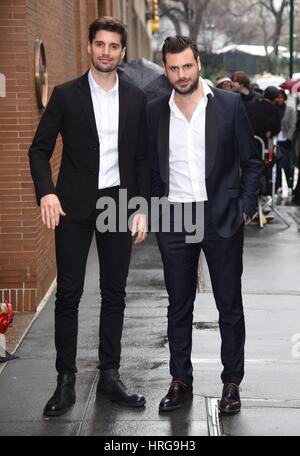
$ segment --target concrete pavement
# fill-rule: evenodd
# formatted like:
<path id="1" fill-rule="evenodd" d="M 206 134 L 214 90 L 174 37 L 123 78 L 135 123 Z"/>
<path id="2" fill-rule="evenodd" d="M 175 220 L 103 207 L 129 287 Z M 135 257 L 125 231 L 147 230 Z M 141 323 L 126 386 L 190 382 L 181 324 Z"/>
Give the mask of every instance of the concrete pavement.
<path id="1" fill-rule="evenodd" d="M 246 349 L 246 371 L 241 394 L 243 406 L 241 414 L 226 419 L 218 416 L 215 409 L 222 387 L 220 376 L 222 368 L 219 358 L 220 338 L 217 323 L 218 319 L 206 266 L 204 264 L 204 291 L 197 295 L 194 317 L 193 352 L 194 374 L 194 400 L 179 410 L 165 414 L 158 414 L 158 403 L 168 388 L 170 379 L 168 369 L 168 348 L 166 334 L 167 295 L 164 286 L 160 256 L 153 235 L 144 245 L 134 249 L 128 283 L 127 304 L 124 328 L 121 376 L 129 388 L 145 395 L 147 400 L 146 407 L 139 410 L 124 409 L 102 397 L 96 399 L 95 390 L 98 377 L 97 362 L 98 320 L 99 314 L 98 267 L 95 245 L 90 250 L 84 296 L 81 301 L 78 351 L 77 402 L 71 411 L 59 418 L 46 418 L 42 416 L 43 407 L 55 388 L 56 378 L 54 367 L 53 316 L 54 294 L 50 299 L 28 332 L 17 351 L 19 359 L 9 362 L 0 375 L 0 435 L 87 435 L 110 436 L 195 436 L 216 435 L 300 435 L 300 321 L 300 279 L 300 233 L 295 220 L 290 214 L 300 217 L 300 209 L 280 207 L 292 225 L 288 230 L 276 219 L 262 230 L 253 225 L 247 227 L 245 244 L 243 290 L 247 334 Z"/>

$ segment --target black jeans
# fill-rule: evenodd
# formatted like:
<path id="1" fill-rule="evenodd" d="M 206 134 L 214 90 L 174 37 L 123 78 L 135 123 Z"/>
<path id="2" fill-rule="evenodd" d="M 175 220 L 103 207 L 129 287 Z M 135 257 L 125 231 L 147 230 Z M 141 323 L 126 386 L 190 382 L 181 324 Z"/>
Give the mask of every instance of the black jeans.
<path id="1" fill-rule="evenodd" d="M 57 353 L 56 368 L 59 373 L 66 372 L 77 372 L 76 365 L 77 338 L 78 328 L 78 307 L 83 292 L 87 258 L 93 236 L 95 232 L 100 268 L 101 309 L 99 335 L 99 357 L 101 369 L 119 368 L 121 352 L 121 341 L 125 303 L 125 291 L 132 246 L 131 232 L 111 232 L 99 233 L 96 228 L 96 219 L 101 211 L 96 210 L 86 219 L 79 221 L 72 221 L 62 218 L 55 232 L 57 269 L 57 288 L 55 308 L 55 342 Z M 111 196 L 117 203 L 118 187 L 99 191 L 99 196 Z"/>
<path id="2" fill-rule="evenodd" d="M 219 313 L 219 324 L 222 342 L 221 347 L 221 360 L 224 367 L 221 377 L 223 383 L 229 382 L 240 383 L 244 375 L 244 357 L 245 329 L 241 290 L 242 260 L 244 233 L 244 223 L 231 238 L 223 238 L 216 233 L 208 217 L 205 221 L 204 239 L 201 243 L 185 244 L 185 233 L 157 233 L 157 239 L 163 262 L 165 282 L 169 297 L 168 318 L 168 335 L 170 354 L 170 375 L 189 384 L 193 383 L 193 370 L 191 361 L 193 310 L 196 293 L 198 262 L 201 249 L 203 249 L 209 269 L 214 296 Z"/>
<path id="3" fill-rule="evenodd" d="M 292 145 L 291 141 L 278 141 L 278 147 L 281 147 L 282 156 L 277 165 L 276 184 L 276 189 L 282 186 L 282 169 L 283 169 L 286 177 L 288 188 L 293 189 L 293 181 L 294 171 L 293 154 Z"/>

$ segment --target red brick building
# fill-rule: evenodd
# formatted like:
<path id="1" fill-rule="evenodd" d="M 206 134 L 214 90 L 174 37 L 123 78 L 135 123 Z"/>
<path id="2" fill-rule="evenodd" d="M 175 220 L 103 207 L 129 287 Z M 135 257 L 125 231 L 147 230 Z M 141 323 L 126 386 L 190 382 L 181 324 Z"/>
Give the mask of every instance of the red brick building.
<path id="1" fill-rule="evenodd" d="M 48 99 L 54 86 L 78 76 L 88 69 L 87 42 L 87 26 L 97 17 L 104 14 L 118 17 L 127 23 L 129 35 L 128 58 L 151 57 L 151 40 L 149 28 L 145 22 L 145 0 L 50 0 L 0 0 L 0 6 L 0 94 L 0 303 L 5 298 L 9 299 L 17 311 L 35 311 L 37 307 L 53 283 L 56 273 L 54 250 L 54 234 L 42 225 L 40 211 L 37 207 L 30 173 L 27 153 L 38 122 L 42 113 L 38 100 L 35 76 L 35 60 L 37 56 L 38 43 L 42 41 L 45 48 L 48 76 Z M 56 181 L 60 161 L 61 143 L 59 139 L 52 160 L 53 177 Z"/>

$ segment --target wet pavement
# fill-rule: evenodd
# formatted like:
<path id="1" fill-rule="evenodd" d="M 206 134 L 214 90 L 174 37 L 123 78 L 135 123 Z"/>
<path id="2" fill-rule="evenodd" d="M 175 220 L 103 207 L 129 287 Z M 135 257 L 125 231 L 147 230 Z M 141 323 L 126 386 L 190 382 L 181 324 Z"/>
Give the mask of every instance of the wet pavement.
<path id="1" fill-rule="evenodd" d="M 277 219 L 260 230 L 256 225 L 249 225 L 246 230 L 243 283 L 243 292 L 247 335 L 245 377 L 241 386 L 242 410 L 239 415 L 225 418 L 218 415 L 217 404 L 222 390 L 218 318 L 205 261 L 202 257 L 204 275 L 203 290 L 197 296 L 195 305 L 193 343 L 194 389 L 193 401 L 176 411 L 164 414 L 158 412 L 159 401 L 166 394 L 170 380 L 168 369 L 168 348 L 166 334 L 167 297 L 164 285 L 160 256 L 153 235 L 145 244 L 134 249 L 128 282 L 127 305 L 124 325 L 121 375 L 128 388 L 146 396 L 147 405 L 140 409 L 124 409 L 101 396 L 97 398 L 95 392 L 98 378 L 97 361 L 98 321 L 99 317 L 98 268 L 95 245 L 91 248 L 83 297 L 80 308 L 80 315 L 76 390 L 77 402 L 67 414 L 57 418 L 45 418 L 42 414 L 43 407 L 55 388 L 56 374 L 54 367 L 53 316 L 54 298 L 53 294 L 29 330 L 17 351 L 18 359 L 7 364 L 0 375 L 0 435 L 29 435 L 166 436 L 249 435 L 300 435 L 300 279 L 300 234 L 297 223 L 300 210 L 289 206 L 279 208 L 292 226 L 288 229 Z"/>

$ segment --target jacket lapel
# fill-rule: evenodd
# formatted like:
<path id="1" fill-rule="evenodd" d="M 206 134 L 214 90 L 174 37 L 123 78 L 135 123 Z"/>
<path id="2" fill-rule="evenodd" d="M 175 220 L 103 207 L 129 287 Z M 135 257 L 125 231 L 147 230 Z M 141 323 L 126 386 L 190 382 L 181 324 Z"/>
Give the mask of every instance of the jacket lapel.
<path id="1" fill-rule="evenodd" d="M 170 123 L 170 110 L 168 102 L 164 103 L 160 117 L 158 129 L 158 150 L 159 160 L 160 174 L 162 179 L 166 185 L 166 191 L 168 194 L 169 180 L 169 145 Z"/>
<path id="2" fill-rule="evenodd" d="M 205 135 L 205 174 L 206 178 L 208 178 L 213 168 L 215 160 L 216 154 L 218 137 L 217 136 L 218 127 L 217 123 L 218 119 L 217 117 L 216 100 L 215 101 L 216 94 L 213 96 L 209 94 L 208 97 L 208 101 L 206 109 Z"/>
<path id="3" fill-rule="evenodd" d="M 208 101 L 206 111 L 205 136 L 205 176 L 208 178 L 213 168 L 215 160 L 217 148 L 217 143 L 218 139 L 217 134 L 218 129 L 217 126 L 217 113 L 215 96 L 208 95 Z M 167 190 L 169 185 L 169 145 L 170 123 L 170 110 L 169 105 L 166 101 L 163 106 L 160 118 L 158 130 L 158 150 L 161 179 L 167 184 Z"/>
<path id="4" fill-rule="evenodd" d="M 121 143 L 122 135 L 124 131 L 126 123 L 127 113 L 130 103 L 130 90 L 129 86 L 125 81 L 120 78 L 119 79 L 119 121 L 118 138 L 119 152 L 120 150 L 120 145 Z"/>
<path id="5" fill-rule="evenodd" d="M 88 71 L 80 79 L 78 85 L 78 90 L 77 92 L 79 97 L 80 103 L 84 112 L 88 123 L 91 129 L 91 131 L 95 139 L 99 142 L 98 134 L 96 124 L 94 112 L 93 105 L 88 77 Z"/>

